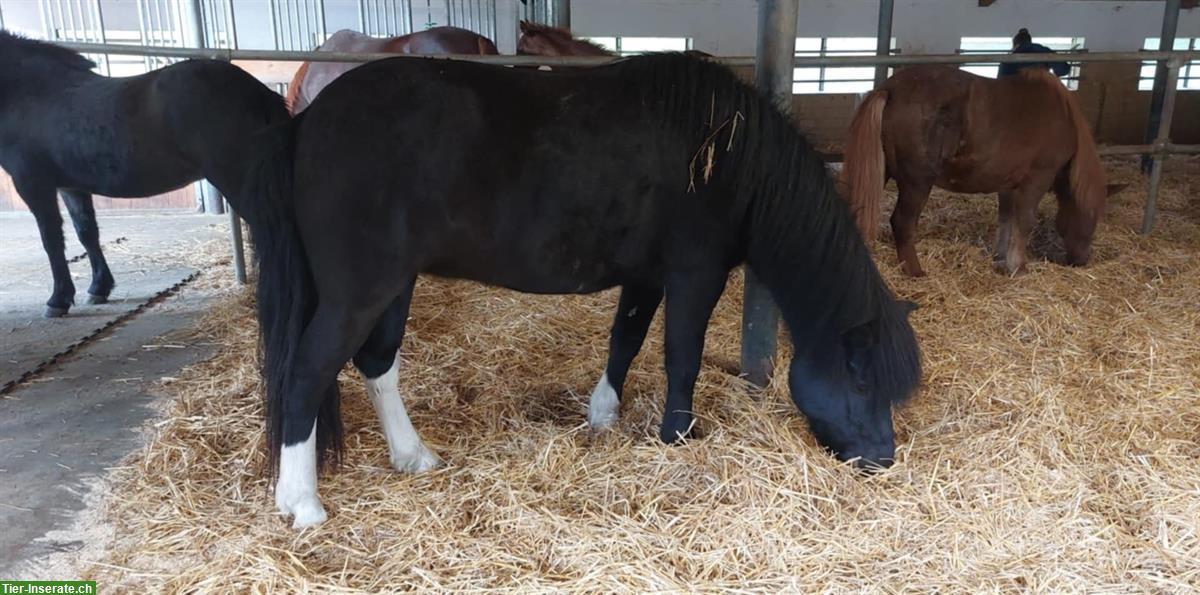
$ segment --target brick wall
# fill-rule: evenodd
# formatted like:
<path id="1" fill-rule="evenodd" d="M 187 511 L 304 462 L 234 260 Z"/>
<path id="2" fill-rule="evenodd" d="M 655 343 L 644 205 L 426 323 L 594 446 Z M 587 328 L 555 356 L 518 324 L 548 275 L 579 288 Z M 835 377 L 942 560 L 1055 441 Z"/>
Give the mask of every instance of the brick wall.
<path id="1" fill-rule="evenodd" d="M 99 196 L 94 196 L 94 204 L 96 209 L 127 209 L 168 208 L 195 209 L 195 200 L 193 188 L 190 184 L 183 188 L 152 197 L 136 199 L 116 199 Z M 0 212 L 7 211 L 28 211 L 27 207 L 15 191 L 12 180 L 4 171 L 0 169 Z"/>

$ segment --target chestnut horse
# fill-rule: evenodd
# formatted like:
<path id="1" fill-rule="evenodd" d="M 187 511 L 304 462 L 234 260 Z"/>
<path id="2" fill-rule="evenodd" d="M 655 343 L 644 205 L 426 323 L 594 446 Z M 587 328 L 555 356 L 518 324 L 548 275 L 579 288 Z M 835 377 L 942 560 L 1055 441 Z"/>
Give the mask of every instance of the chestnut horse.
<path id="1" fill-rule="evenodd" d="M 612 56 L 616 54 L 590 41 L 575 38 L 568 30 L 521 20 L 519 26 L 522 34 L 517 45 L 517 55 L 559 56 Z"/>
<path id="2" fill-rule="evenodd" d="M 498 51 L 493 41 L 469 30 L 453 27 L 436 27 L 430 29 L 392 38 L 375 38 L 356 31 L 344 29 L 335 33 L 319 47 L 316 51 L 412 54 L 430 55 L 435 54 L 497 55 Z M 316 64 L 305 62 L 298 69 L 289 87 L 286 100 L 290 111 L 294 114 L 304 109 L 326 85 L 342 74 L 359 65 L 355 63 L 322 62 Z"/>
<path id="3" fill-rule="evenodd" d="M 1082 266 L 1089 260 L 1094 229 L 1105 208 L 1107 193 L 1105 178 L 1090 129 L 1073 94 L 1048 72 L 1030 69 L 1013 76 L 991 80 L 948 66 L 926 65 L 901 69 L 862 101 L 851 124 L 845 152 L 843 175 L 848 198 L 864 238 L 870 241 L 876 235 L 883 187 L 889 177 L 896 180 L 900 195 L 890 221 L 903 271 L 912 276 L 924 275 L 915 250 L 918 218 L 933 186 L 964 193 L 999 192 L 999 227 L 994 258 L 997 267 L 1011 274 L 1022 272 L 1026 263 L 1026 247 L 1041 198 L 1051 188 L 1059 199 L 1056 227 L 1065 244 L 1067 265 Z"/>
<path id="4" fill-rule="evenodd" d="M 574 37 L 570 30 L 524 21 L 520 21 L 521 36 L 517 46 L 517 55 L 560 56 L 617 56 L 614 52 L 592 42 Z M 696 50 L 685 50 L 682 54 L 704 58 L 712 57 L 710 54 Z"/>

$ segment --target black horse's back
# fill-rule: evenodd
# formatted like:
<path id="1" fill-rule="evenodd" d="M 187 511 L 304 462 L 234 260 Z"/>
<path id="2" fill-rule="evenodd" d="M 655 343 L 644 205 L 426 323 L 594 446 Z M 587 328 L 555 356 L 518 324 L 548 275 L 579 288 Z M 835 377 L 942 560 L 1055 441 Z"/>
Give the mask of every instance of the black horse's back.
<path id="1" fill-rule="evenodd" d="M 298 208 L 326 226 L 345 218 L 346 231 L 386 219 L 423 272 L 470 279 L 537 293 L 591 292 L 622 283 L 627 276 L 661 277 L 661 252 L 668 212 L 687 213 L 680 203 L 699 204 L 715 196 L 706 187 L 687 193 L 691 140 L 674 134 L 648 134 L 663 125 L 632 96 L 628 102 L 613 100 L 611 93 L 597 93 L 596 88 L 619 88 L 624 79 L 620 65 L 581 72 L 538 73 L 469 63 L 401 58 L 374 63 L 347 73 L 348 83 L 330 85 L 306 112 L 299 138 L 335 138 L 334 142 L 299 143 L 296 163 L 324 163 L 349 175 L 330 178 L 316 168 L 297 167 Z M 378 89 L 366 98 L 355 89 Z M 384 121 L 377 117 L 387 109 L 392 116 Z"/>

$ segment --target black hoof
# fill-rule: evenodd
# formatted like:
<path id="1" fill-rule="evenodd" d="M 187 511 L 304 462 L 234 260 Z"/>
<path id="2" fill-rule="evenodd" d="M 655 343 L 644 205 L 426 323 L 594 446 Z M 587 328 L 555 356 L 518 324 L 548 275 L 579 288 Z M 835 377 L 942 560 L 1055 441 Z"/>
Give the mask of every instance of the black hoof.
<path id="1" fill-rule="evenodd" d="M 46 318 L 57 318 L 65 316 L 68 312 L 69 308 L 63 307 L 47 306 L 43 316 Z"/>
<path id="2" fill-rule="evenodd" d="M 86 302 L 89 304 L 104 304 L 108 303 L 108 297 L 106 296 L 92 294 L 88 294 Z"/>
<path id="3" fill-rule="evenodd" d="M 701 437 L 700 433 L 695 425 L 690 424 L 690 419 L 687 425 L 680 424 L 675 427 L 664 427 L 660 429 L 660 440 L 667 445 L 682 445 L 689 441 L 697 439 Z"/>

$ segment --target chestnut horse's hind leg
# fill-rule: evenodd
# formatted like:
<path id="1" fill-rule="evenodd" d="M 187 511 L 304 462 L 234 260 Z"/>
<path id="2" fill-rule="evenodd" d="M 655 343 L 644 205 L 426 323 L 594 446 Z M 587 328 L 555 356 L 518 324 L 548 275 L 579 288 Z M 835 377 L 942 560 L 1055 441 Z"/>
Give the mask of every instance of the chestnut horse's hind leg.
<path id="1" fill-rule="evenodd" d="M 100 246 L 98 227 L 91 194 L 86 192 L 63 190 L 61 193 L 75 228 L 77 236 L 87 253 L 92 270 L 92 280 L 88 292 L 88 303 L 95 304 L 106 303 L 115 283 Z"/>
<path id="2" fill-rule="evenodd" d="M 903 272 L 910 276 L 917 277 L 925 275 L 918 258 L 915 246 L 917 241 L 917 229 L 920 215 L 932 189 L 932 184 L 928 182 L 919 182 L 897 178 L 899 193 L 897 204 L 890 220 L 897 252 Z"/>
<path id="3" fill-rule="evenodd" d="M 353 359 L 355 365 L 364 378 L 368 394 L 378 416 L 389 447 L 389 457 L 392 467 L 400 472 L 418 473 L 437 468 L 439 459 L 425 446 L 411 423 L 398 387 L 398 373 L 400 365 L 399 349 L 402 344 L 415 278 L 405 291 L 395 299 L 377 323 L 368 338 Z"/>
<path id="4" fill-rule="evenodd" d="M 993 255 L 993 266 L 998 270 L 1003 270 L 1008 257 L 1009 247 L 1011 242 L 1013 218 L 1013 192 L 1000 192 L 998 199 L 998 227 L 995 248 Z"/>
<path id="5" fill-rule="evenodd" d="M 663 295 L 662 288 L 646 288 L 627 284 L 622 289 L 610 336 L 608 359 L 605 372 L 597 384 L 590 398 L 588 418 L 589 424 L 593 429 L 604 429 L 613 425 L 619 417 L 619 405 L 628 368 L 641 348 L 649 327 Z"/>

